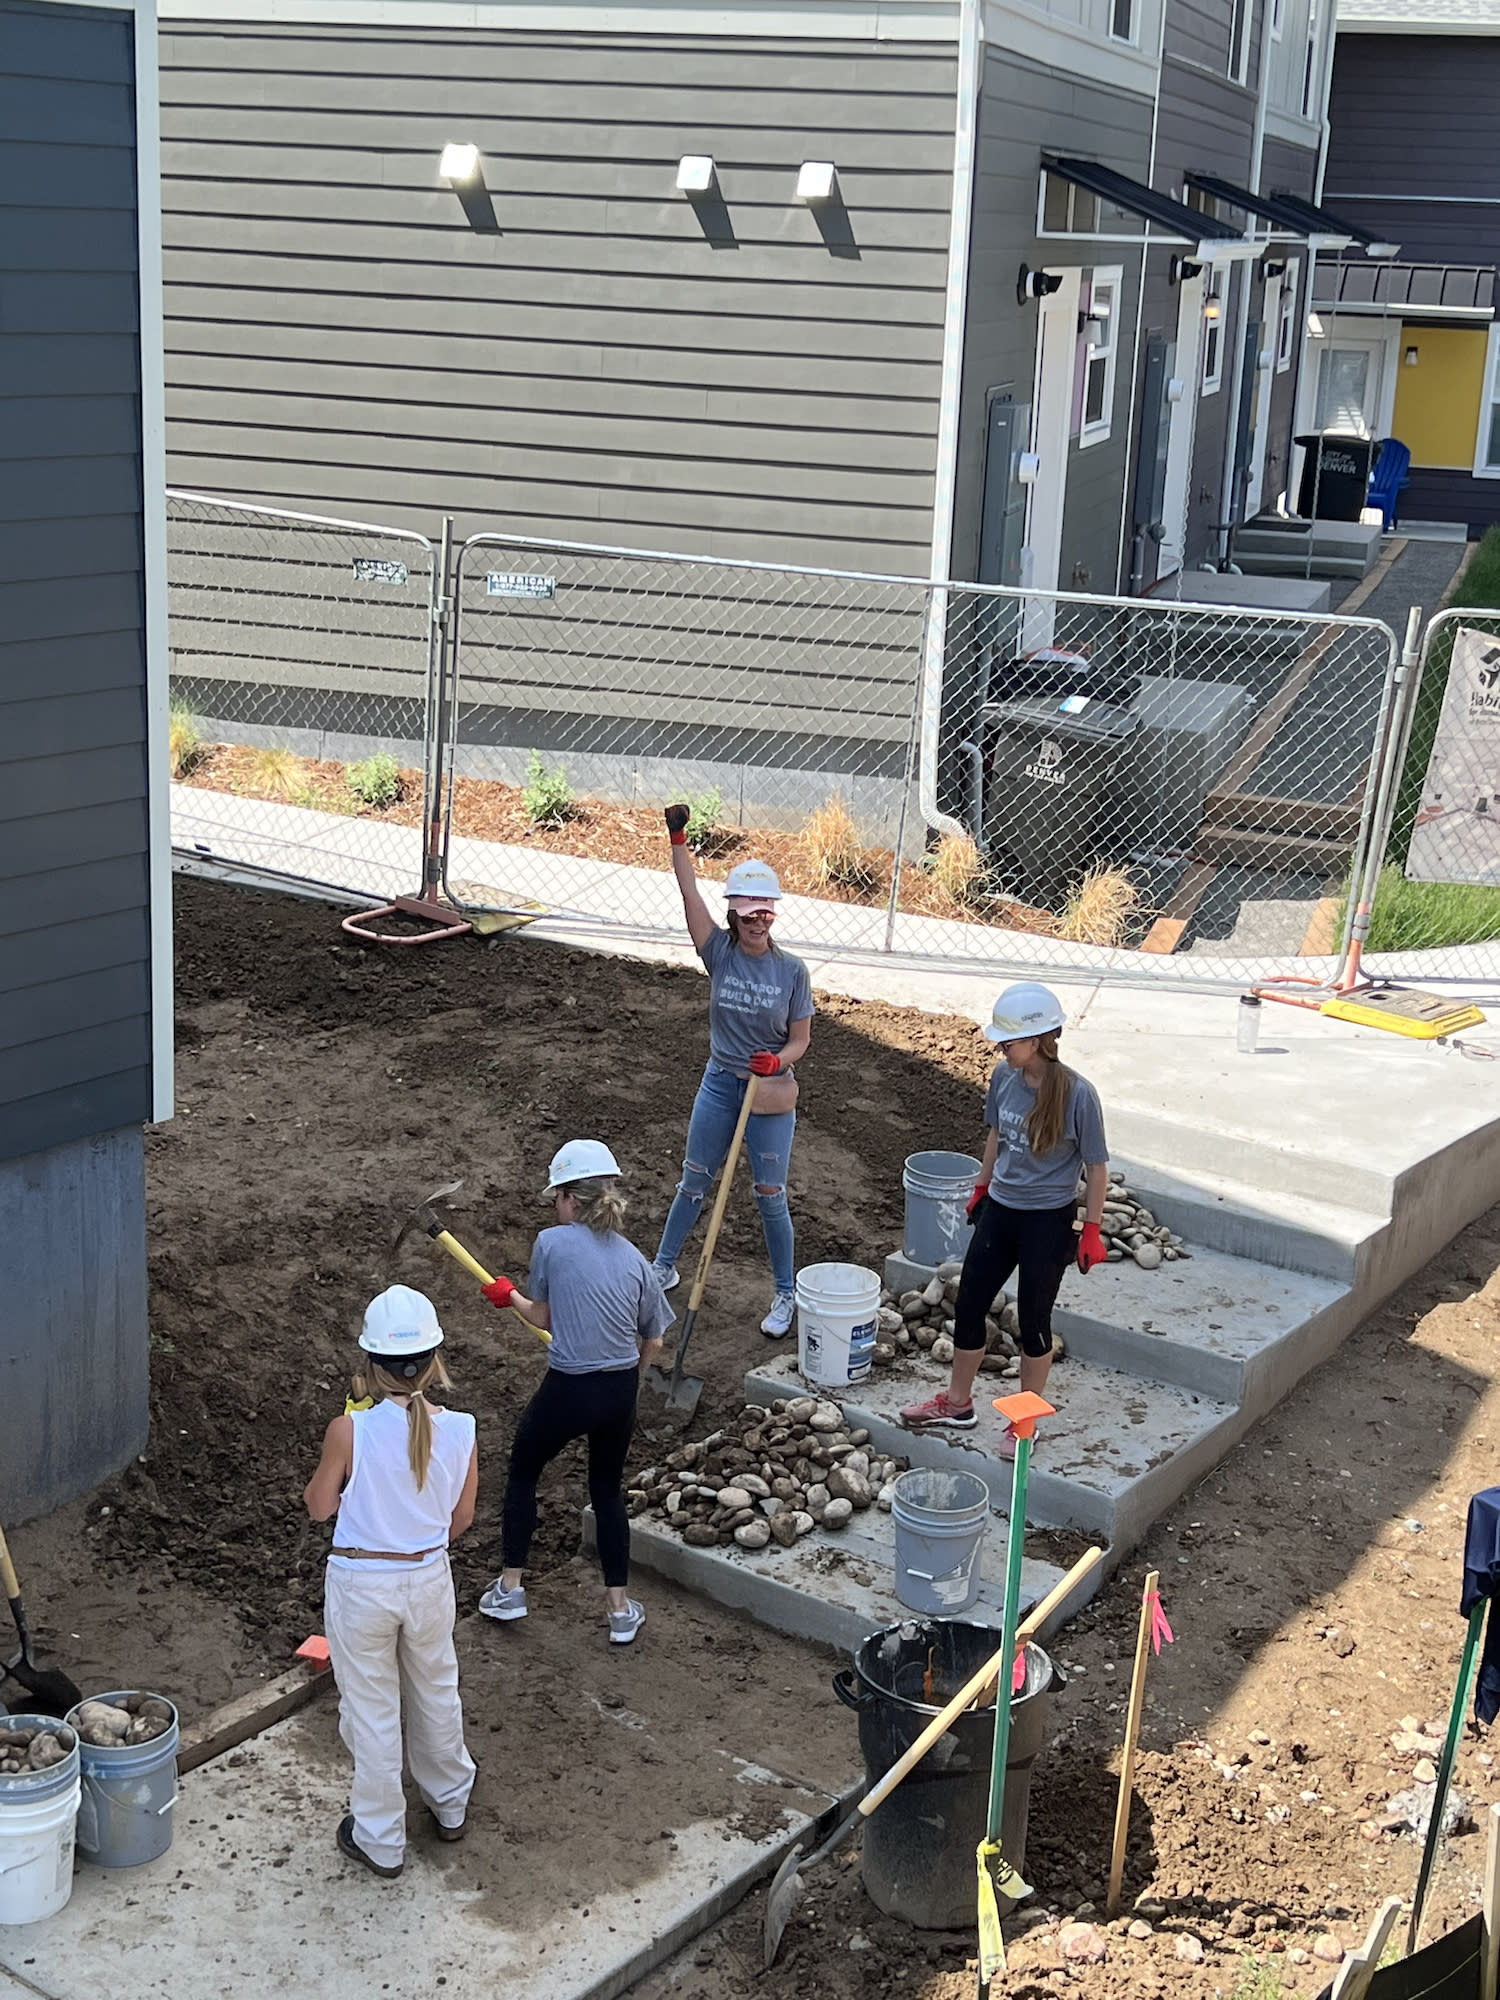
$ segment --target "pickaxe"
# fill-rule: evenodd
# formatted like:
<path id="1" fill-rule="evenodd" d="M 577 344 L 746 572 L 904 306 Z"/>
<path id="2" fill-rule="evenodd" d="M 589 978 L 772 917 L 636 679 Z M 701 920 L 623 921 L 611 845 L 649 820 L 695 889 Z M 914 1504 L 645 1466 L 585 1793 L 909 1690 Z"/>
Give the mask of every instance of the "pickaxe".
<path id="1" fill-rule="evenodd" d="M 492 1274 L 456 1240 L 437 1211 L 437 1204 L 456 1192 L 464 1184 L 459 1179 L 438 1188 L 410 1212 L 397 1231 L 392 1244 L 392 1255 L 396 1255 L 409 1234 L 419 1229 L 448 1253 L 482 1285 L 493 1283 Z M 513 1304 L 509 1308 L 544 1344 L 551 1345 L 551 1334 L 528 1320 Z"/>

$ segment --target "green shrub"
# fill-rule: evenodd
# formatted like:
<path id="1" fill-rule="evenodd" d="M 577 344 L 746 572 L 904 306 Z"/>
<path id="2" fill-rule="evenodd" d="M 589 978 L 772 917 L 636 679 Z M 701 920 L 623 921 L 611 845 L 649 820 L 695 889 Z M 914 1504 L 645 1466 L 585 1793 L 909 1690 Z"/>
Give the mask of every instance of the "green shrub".
<path id="1" fill-rule="evenodd" d="M 539 751 L 533 751 L 527 766 L 527 781 L 521 793 L 524 808 L 532 825 L 543 828 L 556 828 L 575 816 L 576 808 L 575 795 L 561 765 L 549 770 Z"/>
<path id="2" fill-rule="evenodd" d="M 397 802 L 401 794 L 399 767 L 396 758 L 388 753 L 377 753 L 362 762 L 349 766 L 346 773 L 346 781 L 351 792 L 365 805 L 379 809 L 386 808 Z"/>
<path id="3" fill-rule="evenodd" d="M 689 815 L 685 831 L 687 844 L 696 852 L 701 852 L 711 845 L 720 828 L 724 808 L 721 794 L 717 787 L 691 796 L 687 800 Z"/>
<path id="4" fill-rule="evenodd" d="M 1381 872 L 1374 901 L 1366 949 L 1371 952 L 1413 951 L 1459 944 L 1487 943 L 1500 939 L 1500 890 L 1471 884 L 1408 881 L 1399 865 L 1388 864 Z"/>
<path id="5" fill-rule="evenodd" d="M 204 744 L 197 719 L 188 705 L 177 696 L 170 702 L 169 723 L 169 761 L 172 780 L 184 780 L 204 755 Z"/>

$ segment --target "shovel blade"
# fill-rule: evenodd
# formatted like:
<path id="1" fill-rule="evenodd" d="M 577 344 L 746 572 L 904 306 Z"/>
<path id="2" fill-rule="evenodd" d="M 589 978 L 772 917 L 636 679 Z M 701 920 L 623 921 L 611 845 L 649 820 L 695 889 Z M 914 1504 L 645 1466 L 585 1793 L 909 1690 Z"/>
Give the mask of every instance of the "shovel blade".
<path id="1" fill-rule="evenodd" d="M 683 1374 L 674 1380 L 671 1369 L 654 1364 L 646 1370 L 645 1381 L 647 1387 L 662 1397 L 668 1410 L 689 1420 L 695 1412 L 704 1387 L 703 1379 Z"/>
<path id="2" fill-rule="evenodd" d="M 763 1969 L 768 1970 L 774 1965 L 786 1926 L 801 1896 L 803 1886 L 798 1875 L 803 1848 L 798 1844 L 787 1854 L 772 1881 L 766 1903 L 763 1937 Z"/>

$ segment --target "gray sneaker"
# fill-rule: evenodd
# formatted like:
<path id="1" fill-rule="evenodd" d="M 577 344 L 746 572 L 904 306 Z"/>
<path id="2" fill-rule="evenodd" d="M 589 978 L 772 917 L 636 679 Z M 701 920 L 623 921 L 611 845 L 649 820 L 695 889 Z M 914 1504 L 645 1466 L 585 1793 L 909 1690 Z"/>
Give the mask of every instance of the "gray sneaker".
<path id="1" fill-rule="evenodd" d="M 782 1339 L 790 1332 L 795 1315 L 796 1305 L 795 1293 L 788 1291 L 777 1291 L 770 1308 L 761 1324 L 761 1332 L 769 1338 Z"/>
<path id="2" fill-rule="evenodd" d="M 653 1262 L 651 1270 L 664 1294 L 677 1287 L 680 1281 L 679 1274 L 675 1266 L 667 1266 Z"/>
<path id="3" fill-rule="evenodd" d="M 644 1607 L 636 1600 L 628 1599 L 623 1611 L 610 1611 L 608 1616 L 609 1632 L 609 1642 L 613 1645 L 629 1645 L 635 1640 L 645 1621 Z"/>
<path id="4" fill-rule="evenodd" d="M 499 1622 L 509 1622 L 525 1618 L 527 1614 L 526 1592 L 523 1585 L 507 1591 L 499 1579 L 482 1595 L 478 1607 L 481 1614 Z"/>

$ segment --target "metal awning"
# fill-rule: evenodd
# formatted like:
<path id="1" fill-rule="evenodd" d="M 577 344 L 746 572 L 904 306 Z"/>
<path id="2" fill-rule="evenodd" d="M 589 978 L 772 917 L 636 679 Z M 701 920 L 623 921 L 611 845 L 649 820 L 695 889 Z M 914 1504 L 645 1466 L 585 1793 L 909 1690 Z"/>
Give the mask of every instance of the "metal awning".
<path id="1" fill-rule="evenodd" d="M 1261 218 L 1302 237 L 1368 245 L 1378 240 L 1376 236 L 1321 207 L 1289 193 L 1255 193 L 1211 174 L 1189 171 L 1184 175 L 1187 182 L 1204 193 Z"/>
<path id="2" fill-rule="evenodd" d="M 1312 305 L 1314 310 L 1399 318 L 1413 322 L 1486 324 L 1495 318 L 1495 268 L 1407 263 L 1320 261 L 1316 270 Z"/>
<path id="3" fill-rule="evenodd" d="M 1087 190 L 1107 202 L 1156 226 L 1173 240 L 1191 244 L 1242 241 L 1241 231 L 1098 163 L 1079 159 L 1044 156 L 1042 164 L 1046 172 Z"/>

